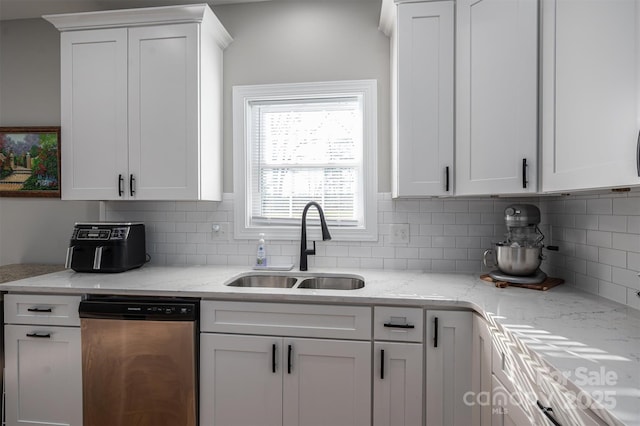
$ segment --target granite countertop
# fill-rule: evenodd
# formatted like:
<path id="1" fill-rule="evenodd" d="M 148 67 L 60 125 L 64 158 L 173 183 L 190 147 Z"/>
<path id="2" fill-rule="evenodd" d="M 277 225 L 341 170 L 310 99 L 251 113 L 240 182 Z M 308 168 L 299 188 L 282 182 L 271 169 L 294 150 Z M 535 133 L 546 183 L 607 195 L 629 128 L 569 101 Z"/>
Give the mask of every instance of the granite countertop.
<path id="1" fill-rule="evenodd" d="M 215 266 L 162 267 L 145 266 L 139 269 L 117 274 L 93 274 L 64 271 L 4 284 L 1 289 L 8 292 L 66 294 L 105 294 L 196 297 L 229 300 L 309 303 L 373 304 L 428 307 L 436 309 L 471 309 L 482 315 L 503 332 L 515 337 L 529 350 L 558 372 L 568 375 L 571 388 L 586 392 L 603 405 L 595 410 L 611 424 L 640 425 L 640 311 L 562 285 L 545 292 L 510 287 L 501 289 L 479 279 L 478 275 L 399 271 L 315 269 L 306 273 L 293 271 L 285 273 L 301 276 L 341 273 L 363 277 L 367 286 L 357 290 L 326 290 L 230 287 L 225 285 L 239 274 L 256 273 L 247 267 Z"/>
<path id="2" fill-rule="evenodd" d="M 13 281 L 36 276 L 65 270 L 63 265 L 40 264 L 12 264 L 10 265 L 6 265 L 0 266 L 0 284 Z"/>

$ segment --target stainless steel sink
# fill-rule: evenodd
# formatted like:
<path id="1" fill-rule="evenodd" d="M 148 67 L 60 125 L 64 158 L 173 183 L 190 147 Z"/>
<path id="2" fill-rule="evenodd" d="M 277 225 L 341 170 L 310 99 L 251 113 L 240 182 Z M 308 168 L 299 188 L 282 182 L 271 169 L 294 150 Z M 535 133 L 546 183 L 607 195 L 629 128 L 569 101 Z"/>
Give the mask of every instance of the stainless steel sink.
<path id="1" fill-rule="evenodd" d="M 297 288 L 337 290 L 351 290 L 363 288 L 365 284 L 364 281 L 358 278 L 333 276 L 329 276 L 325 277 L 317 277 L 307 278 L 301 281 Z"/>
<path id="2" fill-rule="evenodd" d="M 362 288 L 366 285 L 362 279 L 355 277 L 339 275 L 313 276 L 308 276 L 304 277 L 287 275 L 275 275 L 249 274 L 237 278 L 226 285 L 234 287 L 259 288 L 287 288 L 337 290 L 353 290 Z"/>
<path id="3" fill-rule="evenodd" d="M 276 275 L 246 275 L 248 276 L 243 276 L 236 279 L 227 285 L 237 287 L 254 287 L 277 288 L 291 288 L 296 284 L 297 278 L 288 276 Z"/>

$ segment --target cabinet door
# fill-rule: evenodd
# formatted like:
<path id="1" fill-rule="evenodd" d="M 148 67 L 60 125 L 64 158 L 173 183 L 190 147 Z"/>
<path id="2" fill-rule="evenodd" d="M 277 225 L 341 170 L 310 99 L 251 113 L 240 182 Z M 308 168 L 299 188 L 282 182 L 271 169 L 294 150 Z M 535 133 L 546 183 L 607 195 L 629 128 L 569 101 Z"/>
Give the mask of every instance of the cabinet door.
<path id="1" fill-rule="evenodd" d="M 638 131 L 640 127 L 638 102 L 640 71 L 639 67 L 640 32 L 638 28 L 640 4 L 637 0 L 596 0 L 586 1 L 564 0 L 542 0 L 542 61 L 543 65 L 542 116 L 542 146 L 543 152 L 542 191 L 558 191 L 634 185 L 640 185 Z"/>
<path id="2" fill-rule="evenodd" d="M 374 408 L 373 426 L 422 426 L 423 388 L 423 344 L 395 343 L 389 343 L 375 342 L 374 347 L 374 372 L 373 376 Z"/>
<path id="3" fill-rule="evenodd" d="M 537 192 L 538 112 L 538 0 L 458 0 L 456 6 L 457 55 L 456 68 L 456 191 L 457 195 L 521 193 Z"/>
<path id="4" fill-rule="evenodd" d="M 129 102 L 130 106 L 129 137 L 129 161 L 131 185 L 134 199 L 198 199 L 199 153 L 198 147 L 199 135 L 199 103 L 198 24 L 177 24 L 171 25 L 129 28 Z"/>
<path id="5" fill-rule="evenodd" d="M 210 426 L 282 426 L 282 369 L 287 367 L 283 363 L 282 339 L 273 337 L 213 334 L 203 333 L 200 338 L 200 424 Z"/>
<path id="6" fill-rule="evenodd" d="M 472 401 L 472 412 L 473 424 L 479 426 L 491 426 L 491 421 L 492 371 L 492 338 L 488 323 L 481 316 L 473 314 L 473 323 L 472 364 L 472 376 L 471 376 L 473 396 Z"/>
<path id="7" fill-rule="evenodd" d="M 82 382 L 80 332 L 80 327 L 35 326 L 5 325 L 5 353 L 6 407 L 5 412 L 7 425 L 57 425 L 82 426 Z"/>
<path id="8" fill-rule="evenodd" d="M 411 196 L 451 195 L 453 187 L 453 153 L 454 135 L 453 120 L 454 38 L 453 1 L 438 2 L 404 3 L 398 5 L 397 24 L 397 112 L 397 129 L 394 133 L 393 156 L 393 193 L 394 197 Z"/>
<path id="9" fill-rule="evenodd" d="M 63 199 L 86 200 L 113 200 L 126 198 L 124 191 L 119 192 L 120 176 L 124 180 L 128 175 L 127 156 L 127 29 L 105 29 L 101 30 L 71 31 L 61 33 L 61 131 L 63 139 L 61 145 L 61 193 Z"/>
<path id="10" fill-rule="evenodd" d="M 468 425 L 472 424 L 471 404 L 465 404 L 465 393 L 471 391 L 472 313 L 464 311 L 427 311 L 426 357 L 426 426 L 439 426 Z"/>
<path id="11" fill-rule="evenodd" d="M 284 366 L 283 419 L 283 426 L 313 426 L 317 425 L 366 426 L 371 424 L 371 342 L 365 342 L 301 339 L 284 339 L 284 345 L 286 362 Z"/>
<path id="12" fill-rule="evenodd" d="M 521 406 L 517 404 L 517 398 L 514 397 L 514 394 L 508 391 L 495 376 L 492 376 L 492 392 L 495 396 L 491 414 L 491 426 L 519 426 L 533 424 L 546 424 L 543 419 L 542 423 L 535 423 L 533 419 L 528 416 L 526 412 Z"/>

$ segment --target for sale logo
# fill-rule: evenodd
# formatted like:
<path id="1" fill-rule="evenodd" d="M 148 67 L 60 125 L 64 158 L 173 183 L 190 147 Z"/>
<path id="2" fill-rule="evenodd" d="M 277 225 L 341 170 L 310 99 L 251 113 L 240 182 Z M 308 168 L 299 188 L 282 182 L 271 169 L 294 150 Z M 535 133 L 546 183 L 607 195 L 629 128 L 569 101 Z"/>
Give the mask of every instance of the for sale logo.
<path id="1" fill-rule="evenodd" d="M 538 373 L 535 379 L 537 388 L 563 395 L 564 409 L 569 410 L 578 408 L 583 409 L 591 408 L 595 402 L 606 409 L 614 409 L 616 405 L 616 391 L 606 387 L 615 387 L 618 382 L 617 372 L 606 370 L 603 366 L 596 370 L 591 370 L 586 367 L 579 367 L 572 371 Z M 491 392 L 484 391 L 480 392 L 466 392 L 463 396 L 463 402 L 468 406 L 478 405 L 483 406 L 492 406 L 494 410 L 505 411 L 507 406 L 518 406 L 529 405 L 537 400 L 537 394 L 523 390 L 532 388 L 526 385 L 520 386 L 515 386 L 521 390 L 510 392 L 503 388 L 495 389 Z M 589 392 L 570 389 L 566 386 L 570 379 L 578 387 L 598 387 L 603 389 L 596 389 Z M 556 386 L 562 386 L 564 389 L 549 389 Z"/>

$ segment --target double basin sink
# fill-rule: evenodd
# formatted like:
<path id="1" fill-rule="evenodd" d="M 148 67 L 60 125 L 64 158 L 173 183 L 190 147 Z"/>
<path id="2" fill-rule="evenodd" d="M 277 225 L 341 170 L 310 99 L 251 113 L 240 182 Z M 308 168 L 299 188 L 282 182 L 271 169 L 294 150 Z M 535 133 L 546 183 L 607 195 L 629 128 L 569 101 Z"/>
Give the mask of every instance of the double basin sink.
<path id="1" fill-rule="evenodd" d="M 248 274 L 236 278 L 226 285 L 234 287 L 273 288 L 292 288 L 305 289 L 328 290 L 353 290 L 363 288 L 365 284 L 361 278 L 345 275 L 304 276 L 300 277 L 289 275 L 265 274 Z"/>

